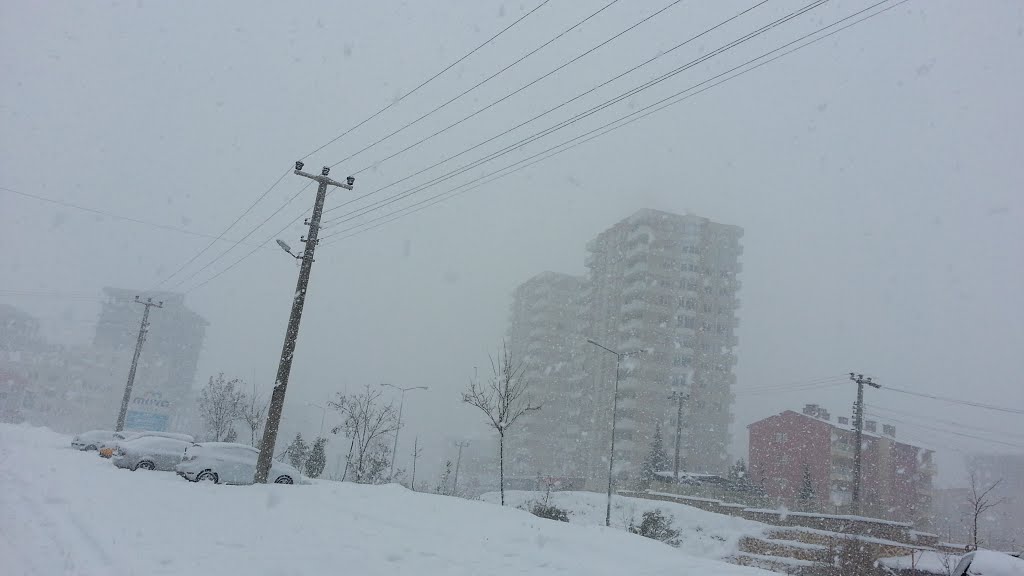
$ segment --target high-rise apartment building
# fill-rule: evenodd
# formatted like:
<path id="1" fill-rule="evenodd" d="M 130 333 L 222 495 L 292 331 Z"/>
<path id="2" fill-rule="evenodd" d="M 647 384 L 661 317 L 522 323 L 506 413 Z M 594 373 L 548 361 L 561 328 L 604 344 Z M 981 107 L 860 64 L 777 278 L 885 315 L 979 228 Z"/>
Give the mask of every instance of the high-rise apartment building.
<path id="1" fill-rule="evenodd" d="M 616 473 L 626 478 L 635 478 L 651 447 L 656 424 L 661 424 L 667 450 L 674 456 L 676 435 L 679 431 L 681 470 L 715 473 L 727 471 L 732 413 L 737 317 L 742 228 L 716 223 L 701 217 L 643 209 L 605 231 L 588 244 L 588 311 L 587 330 L 589 337 L 618 352 L 644 351 L 624 361 L 620 378 L 616 436 Z M 591 380 L 590 395 L 594 400 L 591 419 L 597 423 L 592 450 L 596 456 L 607 452 L 611 415 L 611 401 L 615 370 L 615 356 L 591 346 L 586 356 L 586 373 Z M 669 397 L 674 393 L 684 396 L 680 419 L 678 405 Z"/>
<path id="2" fill-rule="evenodd" d="M 622 362 L 616 428 L 616 473 L 623 480 L 635 479 L 651 447 L 655 428 L 660 424 L 669 454 L 674 453 L 678 420 L 682 471 L 724 472 L 728 466 L 735 346 L 742 228 L 710 222 L 707 218 L 642 209 L 601 234 L 587 245 L 587 278 L 551 273 L 542 274 L 521 285 L 515 293 L 509 339 L 529 374 L 531 395 L 545 403 L 543 409 L 530 415 L 518 442 L 517 463 L 529 456 L 536 475 L 585 476 L 594 486 L 607 475 L 616 357 L 585 342 L 589 338 L 620 352 L 644 351 Z M 668 398 L 673 392 L 685 397 L 680 416 L 679 405 Z"/>
<path id="3" fill-rule="evenodd" d="M 166 429 L 180 429 L 185 425 L 189 403 L 208 322 L 198 314 L 185 306 L 183 293 L 146 293 L 147 297 L 163 302 L 163 308 L 153 309 L 149 317 L 150 325 L 141 357 L 126 422 L 127 428 Z M 105 350 L 130 358 L 136 343 L 143 308 L 133 301 L 138 292 L 116 288 L 104 288 L 104 299 L 93 342 L 94 349 Z"/>
<path id="4" fill-rule="evenodd" d="M 581 324 L 583 314 L 584 278 L 553 272 L 544 272 L 522 284 L 514 292 L 507 346 L 515 362 L 522 367 L 524 377 L 529 383 L 528 392 L 533 403 L 541 406 L 541 410 L 525 413 L 508 441 L 512 477 L 533 478 L 537 476 L 571 476 L 580 468 L 586 430 L 582 425 L 582 376 L 580 369 L 582 357 Z"/>

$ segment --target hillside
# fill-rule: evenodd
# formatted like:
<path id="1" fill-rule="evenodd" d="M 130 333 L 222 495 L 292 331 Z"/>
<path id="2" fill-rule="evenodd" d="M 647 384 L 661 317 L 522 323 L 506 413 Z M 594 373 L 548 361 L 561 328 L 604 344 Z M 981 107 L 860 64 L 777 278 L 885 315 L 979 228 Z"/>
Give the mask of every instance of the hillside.
<path id="1" fill-rule="evenodd" d="M 692 556 L 668 546 L 615 529 L 542 520 L 512 507 L 503 509 L 488 503 L 410 492 L 399 487 L 325 483 L 303 486 L 227 486 L 189 483 L 169 473 L 120 471 L 94 454 L 68 449 L 69 438 L 47 430 L 22 426 L 0 425 L 0 553 L 7 575 L 174 575 L 217 574 L 271 575 L 350 574 L 482 575 L 541 574 L 631 575 L 702 574 L 722 576 L 757 576 L 771 573 Z"/>

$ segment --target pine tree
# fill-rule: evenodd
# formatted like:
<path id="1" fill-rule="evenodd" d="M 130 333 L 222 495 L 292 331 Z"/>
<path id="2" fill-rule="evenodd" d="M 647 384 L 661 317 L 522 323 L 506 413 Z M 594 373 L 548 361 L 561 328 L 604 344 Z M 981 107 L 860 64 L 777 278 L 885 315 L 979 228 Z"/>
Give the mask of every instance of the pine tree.
<path id="1" fill-rule="evenodd" d="M 652 442 L 651 450 L 644 462 L 641 469 L 641 487 L 645 489 L 650 487 L 658 472 L 663 472 L 670 469 L 671 465 L 663 444 L 660 422 L 657 422 Z"/>
<path id="2" fill-rule="evenodd" d="M 287 449 L 287 453 L 289 461 L 293 467 L 301 470 L 309 454 L 309 446 L 302 437 L 301 433 L 297 433 L 295 437 Z"/>
<path id="3" fill-rule="evenodd" d="M 815 498 L 815 494 L 809 465 L 805 462 L 803 465 L 803 476 L 801 486 L 798 495 L 798 499 L 803 510 L 808 512 L 812 506 Z"/>
<path id="4" fill-rule="evenodd" d="M 734 465 L 729 468 L 729 479 L 736 483 L 742 483 L 744 484 L 749 482 L 747 475 L 747 469 L 745 461 L 743 458 L 739 458 Z"/>
<path id="5" fill-rule="evenodd" d="M 326 464 L 326 460 L 325 447 L 327 442 L 327 438 L 318 437 L 314 443 L 305 464 L 306 475 L 312 478 L 317 478 L 322 474 Z"/>

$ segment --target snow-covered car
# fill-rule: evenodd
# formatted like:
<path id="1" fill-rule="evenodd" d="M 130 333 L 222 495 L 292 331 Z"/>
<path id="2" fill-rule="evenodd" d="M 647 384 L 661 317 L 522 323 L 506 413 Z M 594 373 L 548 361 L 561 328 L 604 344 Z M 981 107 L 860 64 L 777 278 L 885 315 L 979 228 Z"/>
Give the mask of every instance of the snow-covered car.
<path id="1" fill-rule="evenodd" d="M 249 445 L 220 442 L 208 442 L 189 446 L 176 469 L 178 474 L 193 482 L 207 481 L 228 484 L 253 484 L 259 451 Z M 279 484 L 292 484 L 301 482 L 301 473 L 295 467 L 274 460 L 267 480 Z"/>
<path id="2" fill-rule="evenodd" d="M 132 440 L 143 437 L 162 437 L 175 439 L 190 443 L 194 443 L 194 439 L 191 435 L 158 431 L 124 431 L 114 433 L 114 437 L 100 445 L 98 451 L 100 456 L 106 458 L 111 458 L 119 442 Z"/>
<path id="3" fill-rule="evenodd" d="M 83 451 L 87 451 L 98 450 L 103 443 L 113 440 L 117 432 L 105 430 L 91 430 L 77 435 L 72 438 L 71 445 L 74 448 Z"/>
<path id="4" fill-rule="evenodd" d="M 180 463 L 187 449 L 193 443 L 179 439 L 156 436 L 144 436 L 129 440 L 120 441 L 114 451 L 112 462 L 117 467 L 132 470 L 148 470 L 175 471 L 176 465 Z"/>
<path id="5" fill-rule="evenodd" d="M 953 576 L 1024 576 L 1024 560 L 1016 556 L 999 552 L 984 550 L 977 550 L 964 555 L 951 574 Z"/>

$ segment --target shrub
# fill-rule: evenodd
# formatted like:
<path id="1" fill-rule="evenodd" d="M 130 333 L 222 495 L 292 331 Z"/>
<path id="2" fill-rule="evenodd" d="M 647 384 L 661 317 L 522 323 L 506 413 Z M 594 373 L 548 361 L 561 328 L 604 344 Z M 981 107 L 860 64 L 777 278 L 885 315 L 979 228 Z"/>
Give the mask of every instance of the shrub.
<path id="1" fill-rule="evenodd" d="M 678 547 L 680 543 L 680 531 L 674 527 L 670 518 L 664 515 L 662 511 L 657 509 L 652 511 L 644 512 L 642 516 L 642 520 L 638 526 L 634 521 L 630 521 L 628 528 L 629 532 L 660 541 L 673 546 Z"/>
<path id="2" fill-rule="evenodd" d="M 543 518 L 564 522 L 569 522 L 568 514 L 566 510 L 558 507 L 552 504 L 536 502 L 532 506 L 529 511 L 534 515 Z"/>

